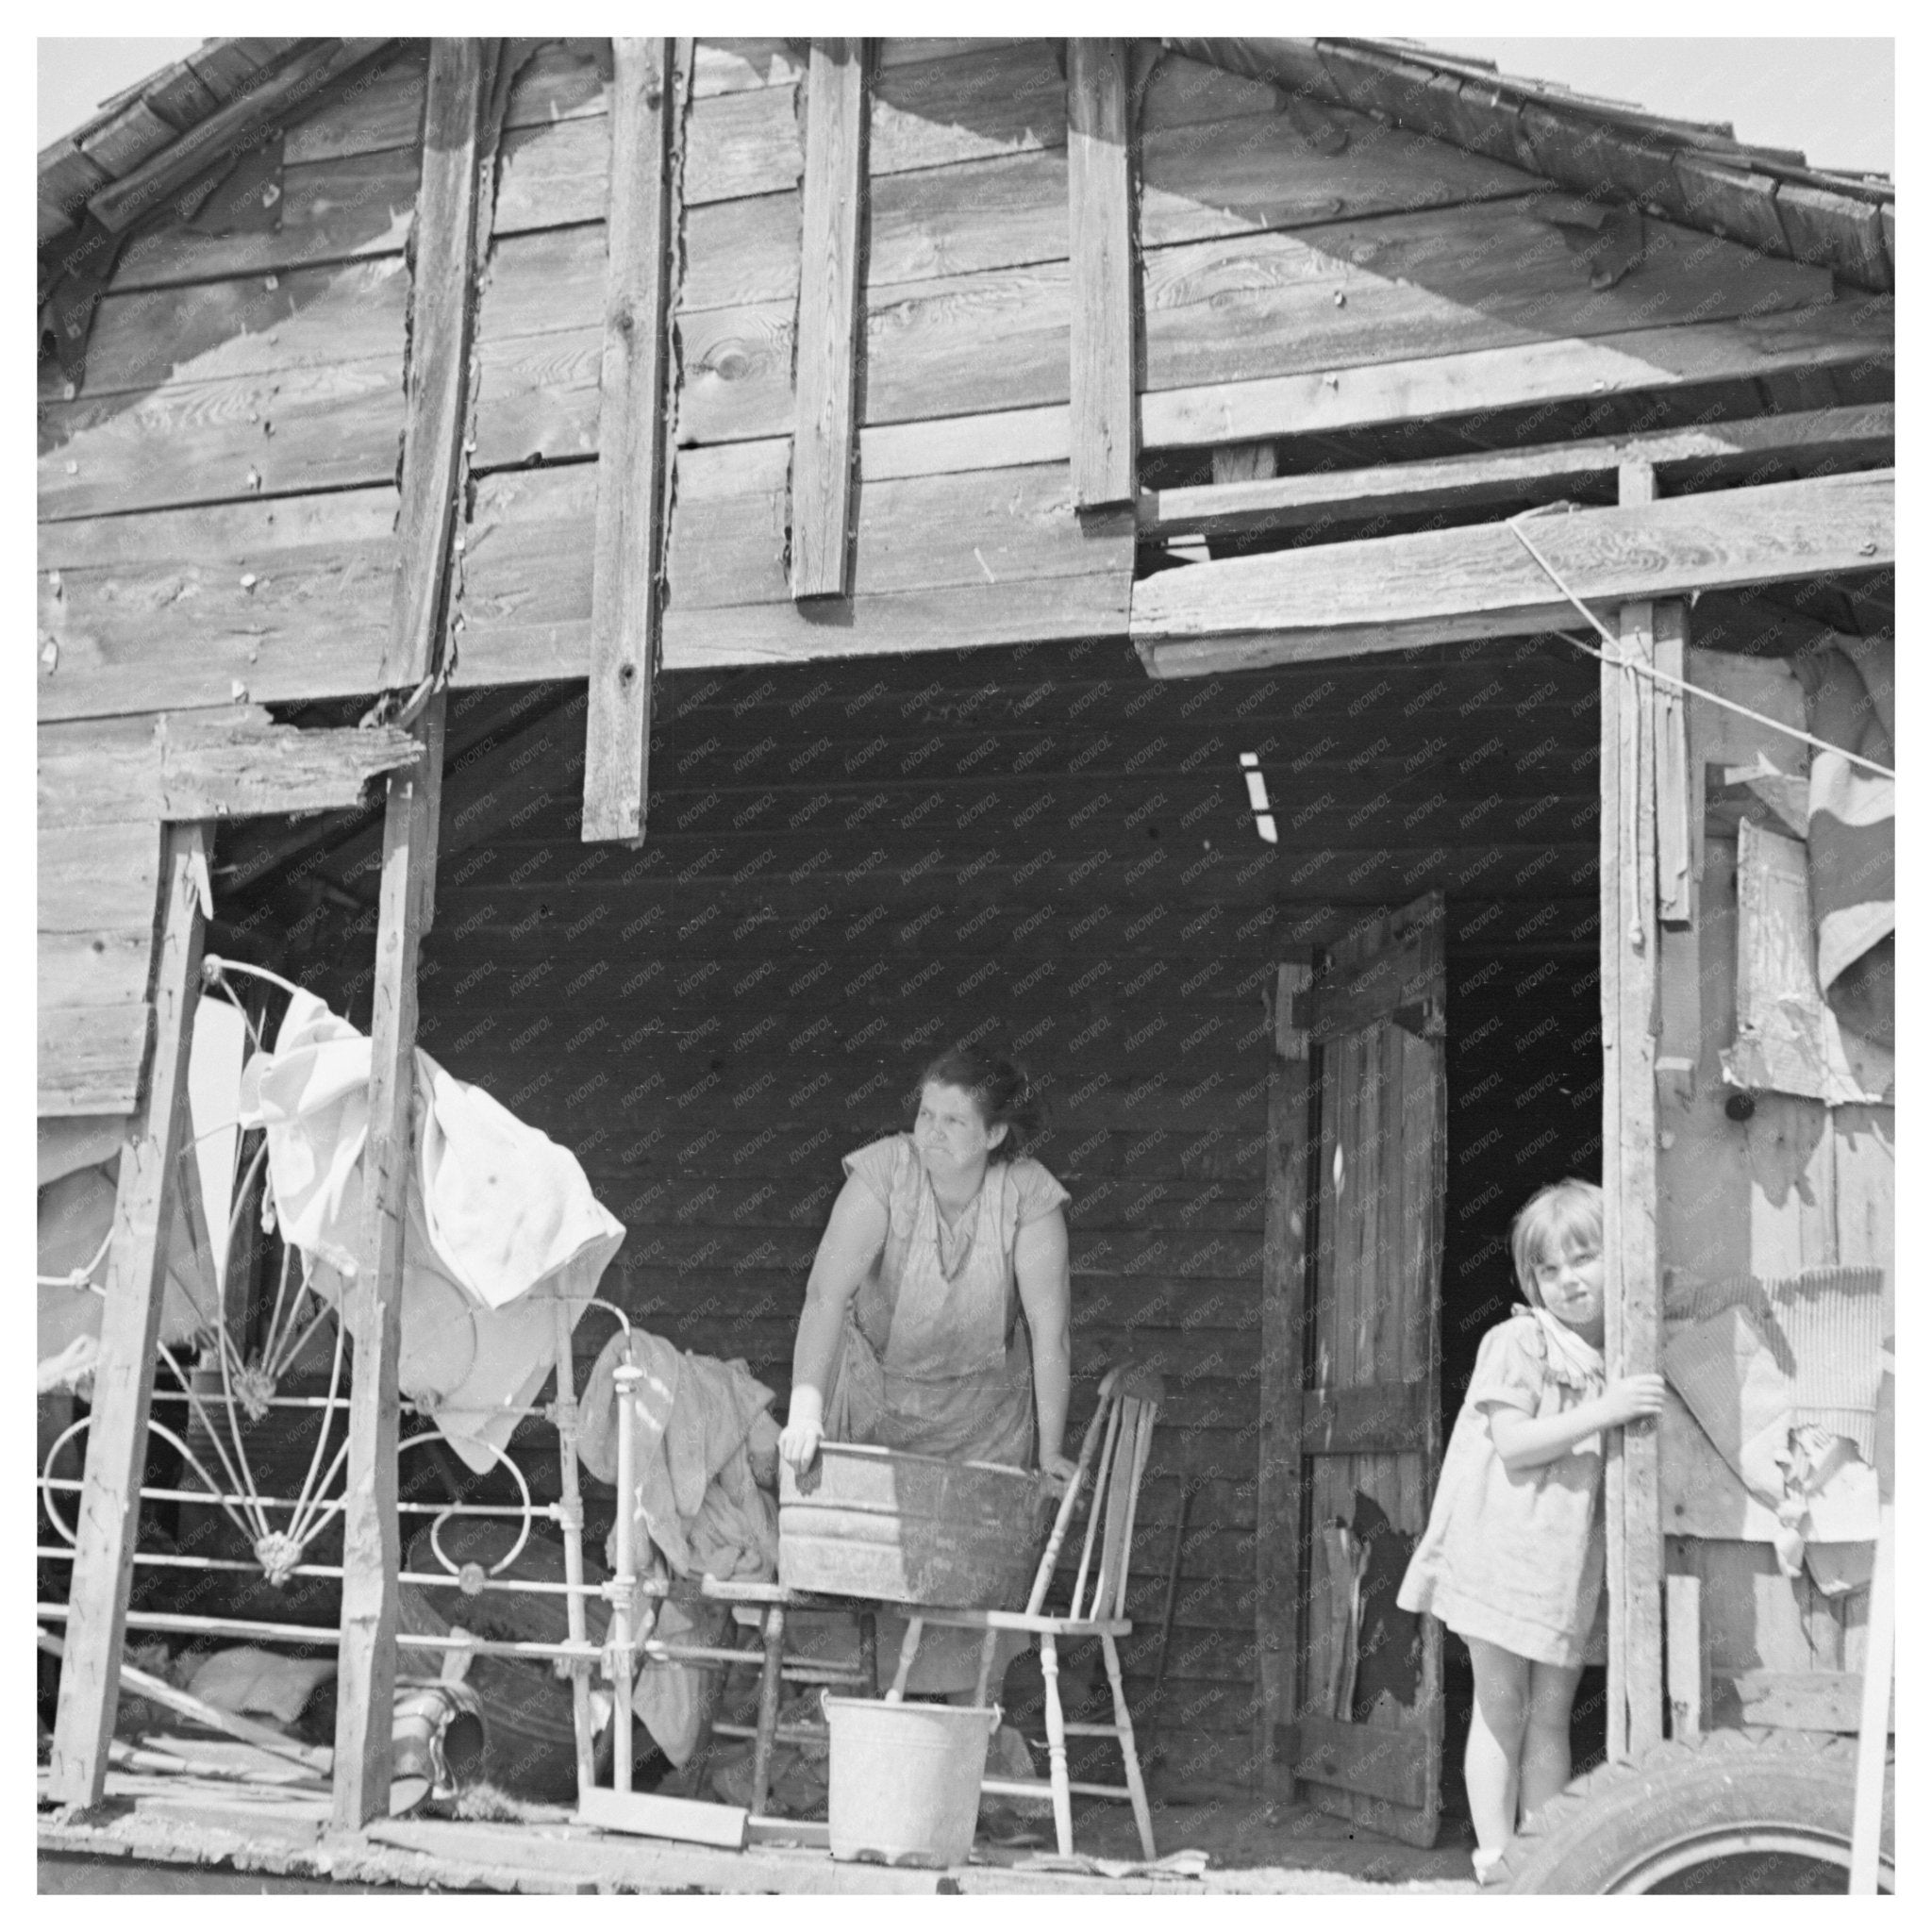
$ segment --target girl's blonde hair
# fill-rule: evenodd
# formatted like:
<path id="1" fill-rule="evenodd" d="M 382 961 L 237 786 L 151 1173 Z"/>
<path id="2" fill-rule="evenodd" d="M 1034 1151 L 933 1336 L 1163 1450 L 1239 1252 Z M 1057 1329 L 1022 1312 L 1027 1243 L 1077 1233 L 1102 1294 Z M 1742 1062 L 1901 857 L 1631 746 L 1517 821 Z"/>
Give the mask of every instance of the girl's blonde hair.
<path id="1" fill-rule="evenodd" d="M 1512 1257 L 1520 1287 L 1531 1307 L 1541 1307 L 1534 1277 L 1537 1260 L 1574 1245 L 1586 1245 L 1601 1253 L 1603 1239 L 1603 1193 L 1598 1185 L 1574 1177 L 1542 1188 L 1519 1210 L 1511 1229 Z"/>

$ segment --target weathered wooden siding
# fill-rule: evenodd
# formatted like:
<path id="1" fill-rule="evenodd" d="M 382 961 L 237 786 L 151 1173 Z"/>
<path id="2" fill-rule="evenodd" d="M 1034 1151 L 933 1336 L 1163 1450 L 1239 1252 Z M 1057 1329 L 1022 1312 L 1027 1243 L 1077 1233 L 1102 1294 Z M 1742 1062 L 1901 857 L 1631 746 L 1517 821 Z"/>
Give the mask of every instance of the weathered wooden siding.
<path id="1" fill-rule="evenodd" d="M 1123 646 L 666 676 L 656 716 L 653 825 L 642 851 L 576 843 L 583 708 L 574 697 L 448 774 L 438 905 L 421 977 L 425 1048 L 573 1148 L 630 1233 L 608 1281 L 633 1317 L 692 1349 L 741 1356 L 782 1392 L 803 1283 L 848 1149 L 900 1124 L 902 1092 L 925 1053 L 993 1022 L 1049 1081 L 1057 1120 L 1043 1157 L 1074 1189 L 1076 1422 L 1104 1366 L 1129 1354 L 1153 1358 L 1171 1377 L 1129 1602 L 1143 1626 L 1129 1648 L 1130 1688 L 1177 1776 L 1245 1777 L 1254 1746 L 1254 1538 L 1265 1074 L 1262 991 L 1279 957 L 1338 933 L 1362 903 L 1401 903 L 1434 883 L 1449 892 L 1452 947 L 1474 954 L 1588 948 L 1594 928 L 1594 667 L 1557 647 L 1485 647 L 1174 687 L 1147 685 Z M 1181 1484 L 1194 1489 L 1165 1699 L 1146 1707 Z M 1237 760 L 1258 748 L 1282 842 L 1271 849 L 1255 833 Z M 368 833 L 331 858 L 322 875 L 367 892 Z M 368 983 L 358 941 L 337 983 L 315 981 L 360 1018 Z"/>
<path id="2" fill-rule="evenodd" d="M 1722 1058 L 1736 1039 L 1739 938 L 1736 811 L 1697 824 L 1702 871 L 1695 889 L 1696 924 L 1661 960 L 1667 1052 L 1674 1028 L 1693 1062 L 1685 1074 L 1659 1080 L 1658 1238 L 1666 1307 L 1700 1285 L 1749 1275 L 1774 1280 L 1833 1265 L 1892 1267 L 1894 1256 L 1894 1109 L 1890 1105 L 1827 1108 L 1823 1101 L 1785 1093 L 1760 1092 L 1747 1120 L 1728 1117 Z M 1862 1665 L 1870 1591 L 1828 1598 L 1807 1574 L 1786 1579 L 1768 1542 L 1671 1536 L 1671 1471 L 1665 1472 L 1669 1569 L 1698 1579 L 1704 1662 L 1716 1696 L 1705 1722 L 1749 1722 L 1727 1689 L 1741 1673 L 1857 1673 Z M 1690 741 L 1693 812 L 1704 792 L 1707 767 L 1807 772 L 1807 747 L 1746 720 L 1692 707 Z M 1799 683 L 1780 659 L 1728 658 L 1695 647 L 1701 630 L 1693 615 L 1690 675 L 1802 729 L 1806 710 Z M 1818 625 L 1787 616 L 1778 643 L 1792 649 L 1819 634 Z"/>
<path id="3" fill-rule="evenodd" d="M 94 320 L 84 379 L 73 391 L 43 366 L 40 404 L 40 713 L 48 718 L 362 691 L 374 687 L 389 605 L 408 286 L 403 248 L 415 199 L 425 58 L 420 42 L 395 42 L 287 129 L 278 229 L 207 238 L 171 221 L 148 225 L 126 242 Z"/>

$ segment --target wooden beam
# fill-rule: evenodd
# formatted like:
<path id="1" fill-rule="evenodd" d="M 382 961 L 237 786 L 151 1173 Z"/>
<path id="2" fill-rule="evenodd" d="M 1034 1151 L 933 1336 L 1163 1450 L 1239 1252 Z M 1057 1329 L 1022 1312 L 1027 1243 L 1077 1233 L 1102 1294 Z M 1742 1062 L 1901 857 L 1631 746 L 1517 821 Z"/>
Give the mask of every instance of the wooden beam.
<path id="1" fill-rule="evenodd" d="M 863 339 L 861 295 L 865 278 L 863 247 L 868 109 L 866 42 L 854 39 L 813 40 L 808 86 L 791 482 L 791 594 L 794 599 L 847 593 L 857 429 L 858 363 Z"/>
<path id="2" fill-rule="evenodd" d="M 371 780 L 419 759 L 424 746 L 397 726 L 309 729 L 275 724 L 258 706 L 42 725 L 37 734 L 38 821 L 42 827 L 92 825 L 145 819 L 180 822 L 265 813 L 280 814 L 347 809 L 360 806 Z"/>
<path id="3" fill-rule="evenodd" d="M 1654 326 L 1587 337 L 1561 334 L 1544 340 L 1334 369 L 1208 383 L 1143 393 L 1140 398 L 1140 441 L 1144 449 L 1252 441 L 1257 438 L 1312 434 L 1550 403 L 1761 377 L 1783 372 L 1890 364 L 1894 355 L 1891 304 L 1881 297 L 1859 305 L 1822 304 L 1752 318 Z"/>
<path id="4" fill-rule="evenodd" d="M 398 1376 L 401 1274 L 408 1188 L 414 1158 L 412 1114 L 417 1004 L 416 976 L 423 908 L 433 883 L 417 875 L 440 802 L 441 762 L 425 760 L 422 768 L 393 774 L 388 785 L 373 999 L 367 1139 L 362 1153 L 364 1186 L 358 1272 L 346 1289 L 341 1312 L 356 1362 L 348 1419 L 333 1820 L 338 1829 L 358 1829 L 388 1809 L 401 1543 L 397 1508 Z M 446 702 L 441 691 L 433 693 L 417 726 L 427 738 L 430 715 Z"/>
<path id="5" fill-rule="evenodd" d="M 1067 91 L 1069 212 L 1071 251 L 1070 380 L 1073 475 L 1077 508 L 1132 502 L 1136 487 L 1136 427 L 1128 43 L 1124 39 L 1074 39 L 1068 42 Z"/>
<path id="6" fill-rule="evenodd" d="M 1655 1067 L 1657 969 L 1655 722 L 1654 687 L 1636 675 L 1607 662 L 1601 672 L 1600 1001 L 1605 1058 L 1602 1133 L 1606 1275 L 1605 1356 L 1608 1378 L 1659 1371 L 1659 1310 Z M 1662 1740 L 1663 1659 L 1662 1600 L 1664 1564 L 1657 1423 L 1652 1418 L 1608 1432 L 1606 1460 L 1607 1587 L 1608 1597 L 1608 1752 L 1612 1761 L 1639 1757 Z M 1646 600 L 1624 604 L 1617 624 L 1624 659 L 1655 663 L 1654 607 Z M 1655 499 L 1655 474 L 1635 462 L 1620 475 L 1620 514 L 1633 513 Z"/>
<path id="7" fill-rule="evenodd" d="M 118 234 L 160 206 L 170 194 L 228 153 L 248 145 L 273 123 L 301 115 L 324 90 L 386 44 L 379 39 L 324 41 L 293 58 L 135 169 L 92 197 L 87 209 L 106 229 Z"/>
<path id="8" fill-rule="evenodd" d="M 1298 1574 L 1303 1491 L 1302 1427 L 1307 1275 L 1309 1041 L 1294 1016 L 1313 976 L 1308 964 L 1286 961 L 1277 967 L 1272 991 L 1273 1051 L 1269 1069 L 1261 1314 L 1260 1390 L 1256 1553 L 1256 1629 L 1258 1702 L 1255 1719 L 1256 1757 L 1266 1790 L 1292 1802 L 1294 1773 L 1272 1749 L 1275 1730 L 1298 1717 L 1295 1690 L 1300 1644 Z"/>
<path id="9" fill-rule="evenodd" d="M 1173 569 L 1134 583 L 1129 634 L 1151 675 L 1186 675 L 1578 626 L 1582 621 L 1507 525 L 1493 524 L 1269 553 Z M 1545 516 L 1529 526 L 1531 539 L 1569 588 L 1586 601 L 1617 603 L 1887 566 L 1894 561 L 1893 472 L 1888 469 Z"/>
<path id="10" fill-rule="evenodd" d="M 1688 925 L 1693 918 L 1694 886 L 1690 822 L 1692 811 L 1703 809 L 1701 797 L 1693 806 L 1686 704 L 1682 691 L 1660 683 L 1654 687 L 1652 698 L 1657 767 L 1657 891 L 1659 921 L 1680 926 Z M 1657 670 L 1677 681 L 1685 678 L 1689 608 L 1681 600 L 1668 600 L 1654 607 L 1654 628 Z M 1702 775 L 1697 774 L 1697 791 L 1702 791 Z"/>
<path id="11" fill-rule="evenodd" d="M 432 40 L 425 116 L 422 179 L 417 197 L 401 475 L 390 635 L 378 678 L 383 688 L 414 687 L 437 668 L 450 549 L 458 510 L 458 480 L 475 301 L 475 261 L 479 142 L 493 76 L 495 42 L 465 38 Z"/>
<path id="12" fill-rule="evenodd" d="M 50 1790 L 59 1802 L 91 1807 L 103 1795 L 116 1709 L 158 1330 L 181 1155 L 188 1144 L 187 1074 L 204 939 L 203 893 L 209 845 L 209 827 L 188 824 L 165 831 L 154 993 L 156 1045 L 142 1101 L 121 1157 L 75 1557 L 73 1564 L 67 1644 L 50 1769 Z"/>
<path id="13" fill-rule="evenodd" d="M 1188 534 L 1213 535 L 1307 527 L 1335 521 L 1490 502 L 1552 500 L 1613 477 L 1626 460 L 1646 460 L 1668 477 L 1686 471 L 1699 484 L 1730 478 L 1772 460 L 1843 468 L 1890 460 L 1894 445 L 1894 408 L 1885 405 L 1815 410 L 1531 448 L 1275 477 L 1272 461 L 1266 470 L 1240 471 L 1222 462 L 1249 447 L 1273 452 L 1270 444 L 1214 448 L 1214 483 L 1144 492 L 1138 526 L 1142 537 Z"/>
<path id="14" fill-rule="evenodd" d="M 691 62 L 676 56 L 687 43 L 620 37 L 613 41 L 610 181 L 594 539 L 582 837 L 586 841 L 641 839 L 645 823 L 652 691 L 658 652 L 659 590 L 664 546 L 661 508 L 668 433 L 665 418 L 675 166 Z"/>

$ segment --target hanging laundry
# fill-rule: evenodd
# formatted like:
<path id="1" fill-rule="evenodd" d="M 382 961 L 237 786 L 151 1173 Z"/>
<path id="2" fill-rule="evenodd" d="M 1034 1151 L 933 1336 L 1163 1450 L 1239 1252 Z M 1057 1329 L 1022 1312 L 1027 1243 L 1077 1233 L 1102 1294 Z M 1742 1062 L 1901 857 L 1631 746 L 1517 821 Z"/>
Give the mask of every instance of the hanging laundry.
<path id="1" fill-rule="evenodd" d="M 411 1170 L 406 1195 L 399 1383 L 404 1393 L 425 1407 L 468 1466 L 481 1473 L 493 1465 L 520 1418 L 503 1410 L 528 1406 L 551 1373 L 555 1356 L 554 1299 L 566 1300 L 573 1326 L 623 1239 L 625 1228 L 596 1200 L 575 1156 L 416 1050 Z M 302 1253 L 314 1291 L 339 1304 L 343 1283 L 356 1274 L 363 1194 L 361 1157 L 368 1131 L 369 1040 L 311 994 L 292 998 L 272 1052 L 254 1056 L 242 1072 L 241 1124 L 267 1131 L 270 1182 L 282 1236 Z"/>
<path id="2" fill-rule="evenodd" d="M 630 1359 L 643 1372 L 632 1393 L 635 1546 L 658 1576 L 766 1580 L 776 1575 L 777 1524 L 775 1491 L 778 1427 L 770 1411 L 774 1393 L 751 1376 L 745 1365 L 686 1353 L 660 1337 L 634 1329 L 629 1339 Z M 701 1669 L 652 1660 L 633 1681 L 632 1707 L 667 1757 L 679 1767 L 689 1759 L 701 1733 L 706 1686 Z M 625 1338 L 620 1334 L 607 1345 L 591 1371 L 580 1404 L 579 1458 L 591 1475 L 613 1484 L 617 1476 L 617 1369 L 625 1360 Z M 668 1641 L 721 1645 L 729 1621 L 725 1606 L 665 1602 L 660 1607 L 656 1634 Z"/>

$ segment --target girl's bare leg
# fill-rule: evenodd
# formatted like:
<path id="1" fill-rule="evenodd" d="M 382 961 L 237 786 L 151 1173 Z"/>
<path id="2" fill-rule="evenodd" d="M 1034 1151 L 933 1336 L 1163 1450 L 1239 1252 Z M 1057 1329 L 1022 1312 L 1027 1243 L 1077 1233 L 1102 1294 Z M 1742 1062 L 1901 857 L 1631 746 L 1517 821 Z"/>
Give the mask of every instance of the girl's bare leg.
<path id="1" fill-rule="evenodd" d="M 1529 1708 L 1530 1661 L 1498 1645 L 1474 1638 L 1466 1639 L 1474 1668 L 1475 1699 L 1464 1764 L 1466 1789 L 1478 1842 L 1482 1852 L 1500 1852 L 1515 1830 L 1519 1798 L 1519 1774 Z"/>
<path id="2" fill-rule="evenodd" d="M 1571 1779 L 1570 1717 L 1582 1668 L 1536 1662 L 1529 1664 L 1527 1718 L 1521 1760 L 1521 1808 L 1524 1819 L 1565 1788 Z"/>

